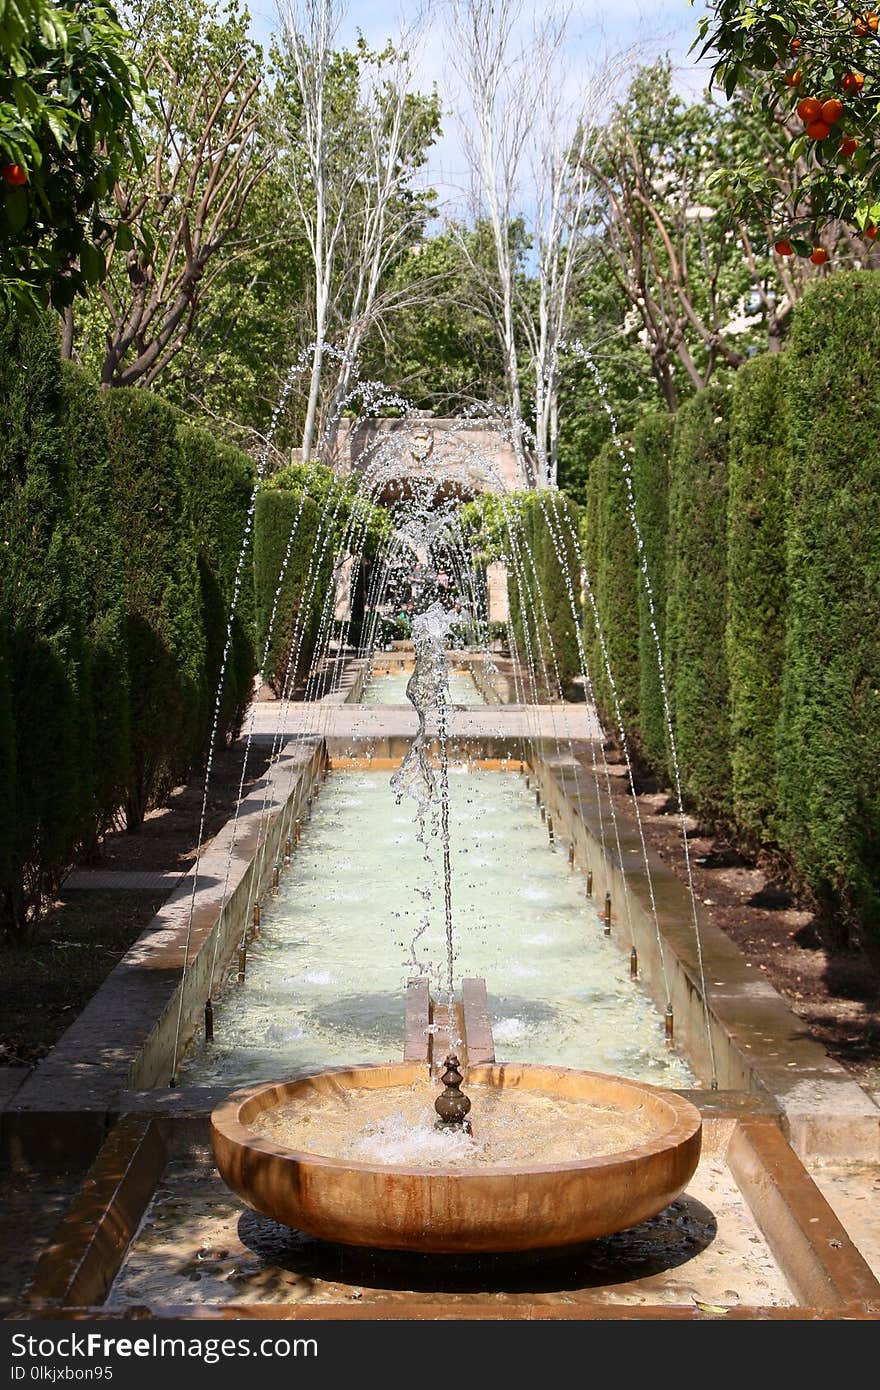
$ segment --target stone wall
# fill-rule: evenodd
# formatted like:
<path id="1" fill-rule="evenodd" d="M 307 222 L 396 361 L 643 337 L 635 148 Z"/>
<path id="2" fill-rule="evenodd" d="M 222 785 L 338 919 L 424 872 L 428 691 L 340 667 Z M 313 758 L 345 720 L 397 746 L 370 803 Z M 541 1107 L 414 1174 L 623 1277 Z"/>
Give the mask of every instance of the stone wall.
<path id="1" fill-rule="evenodd" d="M 482 421 L 465 424 L 452 419 L 436 418 L 395 419 L 378 418 L 359 421 L 342 421 L 338 434 L 336 466 L 342 472 L 364 469 L 375 458 L 384 454 L 404 462 L 403 473 L 415 478 L 436 476 L 473 492 L 509 492 L 520 486 L 519 471 L 514 449 L 502 430 L 500 422 Z"/>

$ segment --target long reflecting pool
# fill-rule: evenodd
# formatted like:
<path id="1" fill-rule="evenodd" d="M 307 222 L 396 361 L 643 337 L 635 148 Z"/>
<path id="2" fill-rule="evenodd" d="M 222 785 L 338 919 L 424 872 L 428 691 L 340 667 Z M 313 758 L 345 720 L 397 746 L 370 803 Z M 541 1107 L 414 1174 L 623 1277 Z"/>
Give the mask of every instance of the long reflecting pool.
<path id="1" fill-rule="evenodd" d="M 372 705 L 409 705 L 406 693 L 406 687 L 412 672 L 374 672 L 364 692 L 363 702 Z M 451 670 L 449 676 L 449 700 L 451 704 L 468 707 L 485 704 L 484 700 L 469 672 L 460 670 Z"/>
<path id="2" fill-rule="evenodd" d="M 276 901 L 264 903 L 261 938 L 249 948 L 246 984 L 238 986 L 232 974 L 215 1009 L 215 1041 L 196 1045 L 182 1071 L 187 1084 L 257 1082 L 303 1068 L 402 1058 L 405 984 L 413 975 L 429 975 L 437 988 L 445 974 L 445 931 L 438 817 L 426 825 L 421 839 L 413 801 L 395 802 L 388 772 L 335 772 L 321 791 Z M 549 1063 L 610 1072 L 671 1086 L 695 1085 L 686 1061 L 665 1046 L 661 1019 L 641 984 L 630 979 L 627 953 L 603 934 L 598 914 L 585 895 L 582 874 L 568 870 L 566 849 L 553 848 L 522 778 L 516 773 L 455 769 L 450 776 L 456 975 L 486 977 L 498 1059 Z"/>

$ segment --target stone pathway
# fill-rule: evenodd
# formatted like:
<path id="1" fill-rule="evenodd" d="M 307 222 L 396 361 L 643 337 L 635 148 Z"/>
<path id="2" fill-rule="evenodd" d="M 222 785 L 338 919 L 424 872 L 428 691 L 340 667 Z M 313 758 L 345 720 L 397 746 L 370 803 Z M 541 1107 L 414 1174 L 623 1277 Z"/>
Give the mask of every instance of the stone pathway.
<path id="1" fill-rule="evenodd" d="M 370 739 L 414 736 L 418 725 L 415 712 L 410 706 L 389 706 L 306 704 L 300 702 L 266 701 L 253 706 L 253 736 L 261 742 L 274 737 L 291 738 L 308 734 L 334 738 Z M 592 706 L 567 704 L 534 706 L 512 705 L 492 705 L 453 709 L 449 719 L 449 735 L 453 738 L 497 738 L 588 739 L 601 737 L 601 729 Z M 428 720 L 428 730 L 436 729 L 436 720 Z"/>

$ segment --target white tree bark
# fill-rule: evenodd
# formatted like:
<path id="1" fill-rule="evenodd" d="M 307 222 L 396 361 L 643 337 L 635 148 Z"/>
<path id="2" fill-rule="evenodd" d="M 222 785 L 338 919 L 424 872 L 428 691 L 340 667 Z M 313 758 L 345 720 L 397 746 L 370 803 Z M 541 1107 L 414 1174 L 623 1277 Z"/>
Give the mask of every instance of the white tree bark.
<path id="1" fill-rule="evenodd" d="M 424 153 L 418 126 L 425 112 L 413 95 L 413 64 L 420 40 L 418 21 L 397 37 L 388 52 L 361 60 L 357 98 L 343 115 L 331 109 L 328 83 L 345 8 L 342 0 L 280 0 L 286 49 L 290 55 L 295 92 L 302 110 L 302 136 L 290 162 L 295 205 L 313 260 L 315 317 L 309 386 L 302 438 L 302 458 L 311 457 L 320 438 L 320 454 L 332 454 L 341 412 L 356 372 L 356 361 L 364 338 L 386 309 L 383 290 L 389 268 L 415 234 L 418 215 L 402 195 Z M 324 401 L 328 356 L 338 365 L 329 402 Z"/>
<path id="2" fill-rule="evenodd" d="M 336 37 L 345 11 L 341 0 L 283 0 L 281 11 L 286 47 L 292 62 L 295 87 L 301 106 L 302 134 L 299 159 L 291 161 L 291 183 L 297 210 L 311 252 L 314 280 L 315 329 L 309 387 L 301 446 L 304 462 L 311 457 L 315 437 L 334 263 L 343 227 L 344 199 L 334 198 L 331 180 L 333 164 L 329 143 L 330 132 L 327 116 L 327 80 Z"/>
<path id="3" fill-rule="evenodd" d="M 568 31 L 568 12 L 544 14 L 542 6 L 527 14 L 521 0 L 455 0 L 454 62 L 464 87 L 463 137 L 471 168 L 471 197 L 473 218 L 490 226 L 494 250 L 495 286 L 482 286 L 503 351 L 508 410 L 524 486 L 552 486 L 556 481 L 557 405 L 561 351 L 569 324 L 573 287 L 583 247 L 593 188 L 587 172 L 599 130 L 592 113 L 604 110 L 617 74 L 633 60 L 631 51 L 578 73 L 576 98 L 566 98 L 565 44 Z M 538 297 L 524 292 L 523 275 L 511 245 L 511 228 L 519 220 L 525 228 Z M 522 418 L 528 380 L 530 384 L 531 430 Z M 470 254 L 471 271 L 482 272 Z"/>
<path id="4" fill-rule="evenodd" d="M 419 108 L 411 99 L 414 86 L 413 62 L 421 38 L 416 27 L 396 37 L 391 62 L 365 72 L 361 116 L 365 137 L 365 166 L 360 188 L 359 216 L 345 240 L 342 281 L 345 291 L 342 352 L 322 440 L 322 453 L 333 455 L 339 422 L 356 372 L 357 358 L 365 337 L 383 317 L 394 297 L 382 293 L 390 267 L 411 241 L 415 230 L 411 211 L 401 195 L 413 174 L 413 155 L 419 146 L 415 128 L 420 118 Z"/>
<path id="5" fill-rule="evenodd" d="M 528 109 L 522 94 L 527 75 L 522 51 L 515 52 L 515 32 L 521 16 L 521 0 L 455 0 L 453 62 L 463 82 L 468 108 L 462 129 L 472 177 L 471 197 L 475 217 L 488 222 L 492 237 L 498 283 L 490 289 L 490 302 L 494 302 L 494 326 L 501 343 L 510 427 L 523 486 L 532 483 L 532 462 L 525 438 L 515 310 L 515 279 L 517 270 L 511 236 L 515 197 L 528 131 Z"/>

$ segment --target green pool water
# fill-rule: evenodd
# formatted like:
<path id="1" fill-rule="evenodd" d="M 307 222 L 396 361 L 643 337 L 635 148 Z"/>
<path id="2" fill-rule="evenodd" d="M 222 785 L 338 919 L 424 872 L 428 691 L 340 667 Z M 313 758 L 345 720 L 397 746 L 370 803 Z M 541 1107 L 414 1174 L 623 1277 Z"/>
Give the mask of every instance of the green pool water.
<path id="1" fill-rule="evenodd" d="M 406 693 L 406 687 L 410 677 L 410 672 L 379 673 L 374 673 L 366 687 L 363 697 L 363 703 L 373 705 L 410 705 Z M 468 706 L 481 705 L 485 703 L 471 675 L 467 671 L 451 670 L 449 677 L 449 700 L 453 705 Z"/>
<path id="2" fill-rule="evenodd" d="M 264 903 L 261 939 L 250 946 L 246 983 L 238 987 L 233 972 L 215 1006 L 215 1041 L 195 1044 L 181 1071 L 184 1084 L 258 1082 L 301 1068 L 402 1059 L 405 988 L 408 978 L 425 973 L 439 986 L 445 975 L 445 942 L 439 825 L 430 823 L 420 841 L 411 800 L 396 805 L 388 772 L 334 772 L 327 781 L 276 899 Z M 453 768 L 450 779 L 456 977 L 483 976 L 487 983 L 498 1058 L 601 1070 L 674 1087 L 696 1084 L 686 1061 L 664 1044 L 662 1021 L 642 985 L 630 980 L 627 951 L 605 935 L 580 873 L 568 870 L 566 848 L 552 848 L 531 795 L 518 774 Z"/>

